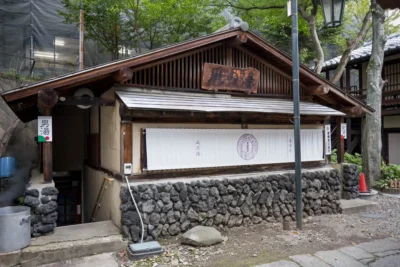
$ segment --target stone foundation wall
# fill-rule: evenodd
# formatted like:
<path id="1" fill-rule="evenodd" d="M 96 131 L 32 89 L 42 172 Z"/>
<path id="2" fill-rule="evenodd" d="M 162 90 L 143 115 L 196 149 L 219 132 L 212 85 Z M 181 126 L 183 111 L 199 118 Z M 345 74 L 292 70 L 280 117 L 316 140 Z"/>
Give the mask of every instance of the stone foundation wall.
<path id="1" fill-rule="evenodd" d="M 345 199 L 354 199 L 359 197 L 359 179 L 358 166 L 354 164 L 343 164 L 343 188 L 342 197 Z"/>
<path id="2" fill-rule="evenodd" d="M 263 221 L 272 222 L 286 220 L 290 221 L 295 220 L 295 197 L 294 172 L 277 174 L 253 175 L 249 174 L 248 178 L 195 180 L 182 182 L 132 185 L 131 188 L 142 215 L 145 226 L 144 240 L 149 240 L 176 235 L 198 225 L 215 226 L 220 228 L 231 227 L 253 224 L 257 224 Z M 305 171 L 302 176 L 303 198 L 302 196 L 304 216 L 311 216 L 325 214 L 341 213 L 340 198 L 340 180 L 338 171 L 334 169 L 320 169 L 313 171 Z M 122 223 L 122 230 L 129 240 L 136 242 L 140 239 L 141 230 L 139 218 L 131 199 L 127 186 L 121 188 L 120 195 L 121 199 Z"/>
<path id="3" fill-rule="evenodd" d="M 39 183 L 32 183 L 27 189 L 25 193 L 24 202 L 25 205 L 31 207 L 31 233 L 32 237 L 37 237 L 46 234 L 52 233 L 56 226 L 56 222 L 58 217 L 57 208 L 58 206 L 57 201 L 58 191 L 56 187 L 55 189 L 54 183 L 43 184 L 43 182 Z"/>

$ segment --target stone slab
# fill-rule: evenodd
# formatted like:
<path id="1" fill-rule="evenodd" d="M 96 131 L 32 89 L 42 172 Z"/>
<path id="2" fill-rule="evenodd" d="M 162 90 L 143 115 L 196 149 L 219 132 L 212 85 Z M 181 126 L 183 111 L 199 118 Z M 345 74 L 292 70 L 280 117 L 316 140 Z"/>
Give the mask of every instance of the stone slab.
<path id="1" fill-rule="evenodd" d="M 21 250 L 16 250 L 10 252 L 0 253 L 0 266 L 2 267 L 6 267 L 18 265 L 20 261 L 21 255 Z"/>
<path id="2" fill-rule="evenodd" d="M 303 254 L 305 255 L 300 255 L 290 256 L 290 258 L 302 267 L 330 267 L 329 265 L 324 262 L 320 259 L 316 257 L 309 254 Z"/>
<path id="3" fill-rule="evenodd" d="M 387 238 L 385 239 L 377 240 L 370 242 L 362 243 L 356 246 L 357 247 L 362 249 L 370 253 L 375 253 L 388 251 L 393 250 L 399 250 L 400 248 L 400 240 L 395 238 Z"/>
<path id="4" fill-rule="evenodd" d="M 349 247 L 345 247 L 338 250 L 343 253 L 344 253 L 353 258 L 357 260 L 365 259 L 374 257 L 375 256 L 357 247 L 351 246 Z"/>
<path id="5" fill-rule="evenodd" d="M 41 246 L 31 246 L 22 250 L 21 267 L 35 267 L 40 265 L 62 261 L 70 260 L 91 255 L 111 252 L 115 252 L 123 250 L 127 248 L 127 242 L 123 241 L 121 235 L 114 235 L 106 237 L 96 237 L 85 240 L 69 241 L 57 243 L 53 243 Z"/>
<path id="6" fill-rule="evenodd" d="M 284 260 L 280 260 L 282 261 L 279 261 L 271 263 L 255 266 L 256 267 L 298 267 L 300 266 L 291 261 Z"/>
<path id="7" fill-rule="evenodd" d="M 391 255 L 393 256 L 389 256 L 381 258 L 370 264 L 371 267 L 398 267 L 400 263 L 400 255 Z"/>
<path id="8" fill-rule="evenodd" d="M 378 252 L 374 254 L 377 255 L 379 257 L 383 257 L 396 254 L 400 254 L 400 250 L 390 250 L 392 251 Z"/>
<path id="9" fill-rule="evenodd" d="M 375 261 L 375 258 L 369 258 L 367 259 L 363 259 L 359 260 L 360 262 L 366 265 L 370 264 L 371 262 Z"/>
<path id="10" fill-rule="evenodd" d="M 114 260 L 113 253 L 106 253 L 102 254 L 79 258 L 75 258 L 75 259 L 64 261 L 48 264 L 42 265 L 39 267 L 90 267 L 97 266 L 118 267 L 118 263 Z"/>
<path id="11" fill-rule="evenodd" d="M 57 227 L 52 235 L 44 236 L 37 238 L 32 238 L 31 242 L 31 246 L 40 246 L 52 243 L 56 243 L 69 241 L 84 240 L 91 238 L 98 237 L 104 237 L 112 235 L 120 235 L 120 230 L 110 221 L 100 221 L 102 222 L 97 222 L 82 224 L 71 225 L 69 226 Z"/>
<path id="12" fill-rule="evenodd" d="M 344 214 L 351 214 L 369 211 L 370 210 L 374 208 L 377 204 L 377 203 L 371 201 L 359 199 L 353 199 L 349 200 L 341 199 L 340 202 L 341 202 L 342 212 Z"/>
<path id="13" fill-rule="evenodd" d="M 359 262 L 347 255 L 337 250 L 332 250 L 330 251 L 319 251 L 314 255 L 318 257 L 325 262 L 333 266 L 334 267 L 365 267 L 367 266 Z"/>

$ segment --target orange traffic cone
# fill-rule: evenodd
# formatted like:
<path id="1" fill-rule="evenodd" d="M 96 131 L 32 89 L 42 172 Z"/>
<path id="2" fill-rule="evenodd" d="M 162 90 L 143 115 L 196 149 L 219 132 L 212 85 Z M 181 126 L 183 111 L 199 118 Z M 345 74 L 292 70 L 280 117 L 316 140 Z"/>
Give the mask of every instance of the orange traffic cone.
<path id="1" fill-rule="evenodd" d="M 368 193 L 367 187 L 366 184 L 364 173 L 361 173 L 360 175 L 359 188 L 359 192 L 362 193 Z"/>

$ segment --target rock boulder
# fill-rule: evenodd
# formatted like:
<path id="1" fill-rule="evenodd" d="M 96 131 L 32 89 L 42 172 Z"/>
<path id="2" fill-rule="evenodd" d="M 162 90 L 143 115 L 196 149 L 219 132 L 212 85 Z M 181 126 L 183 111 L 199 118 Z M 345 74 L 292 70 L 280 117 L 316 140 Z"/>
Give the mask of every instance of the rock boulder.
<path id="1" fill-rule="evenodd" d="M 181 243 L 196 246 L 209 246 L 220 243 L 224 240 L 220 232 L 214 228 L 213 227 L 197 226 L 188 231 L 182 235 L 181 239 Z"/>

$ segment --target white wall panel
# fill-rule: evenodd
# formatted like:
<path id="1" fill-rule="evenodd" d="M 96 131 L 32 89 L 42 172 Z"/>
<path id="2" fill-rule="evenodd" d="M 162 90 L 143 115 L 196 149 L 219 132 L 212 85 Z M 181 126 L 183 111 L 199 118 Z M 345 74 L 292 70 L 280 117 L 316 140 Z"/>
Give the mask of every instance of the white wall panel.
<path id="1" fill-rule="evenodd" d="M 147 170 L 161 170 L 195 168 L 250 165 L 259 164 L 288 163 L 294 162 L 294 142 L 292 129 L 177 129 L 155 128 L 146 128 Z M 323 128 L 318 129 L 301 129 L 302 162 L 323 160 Z"/>

